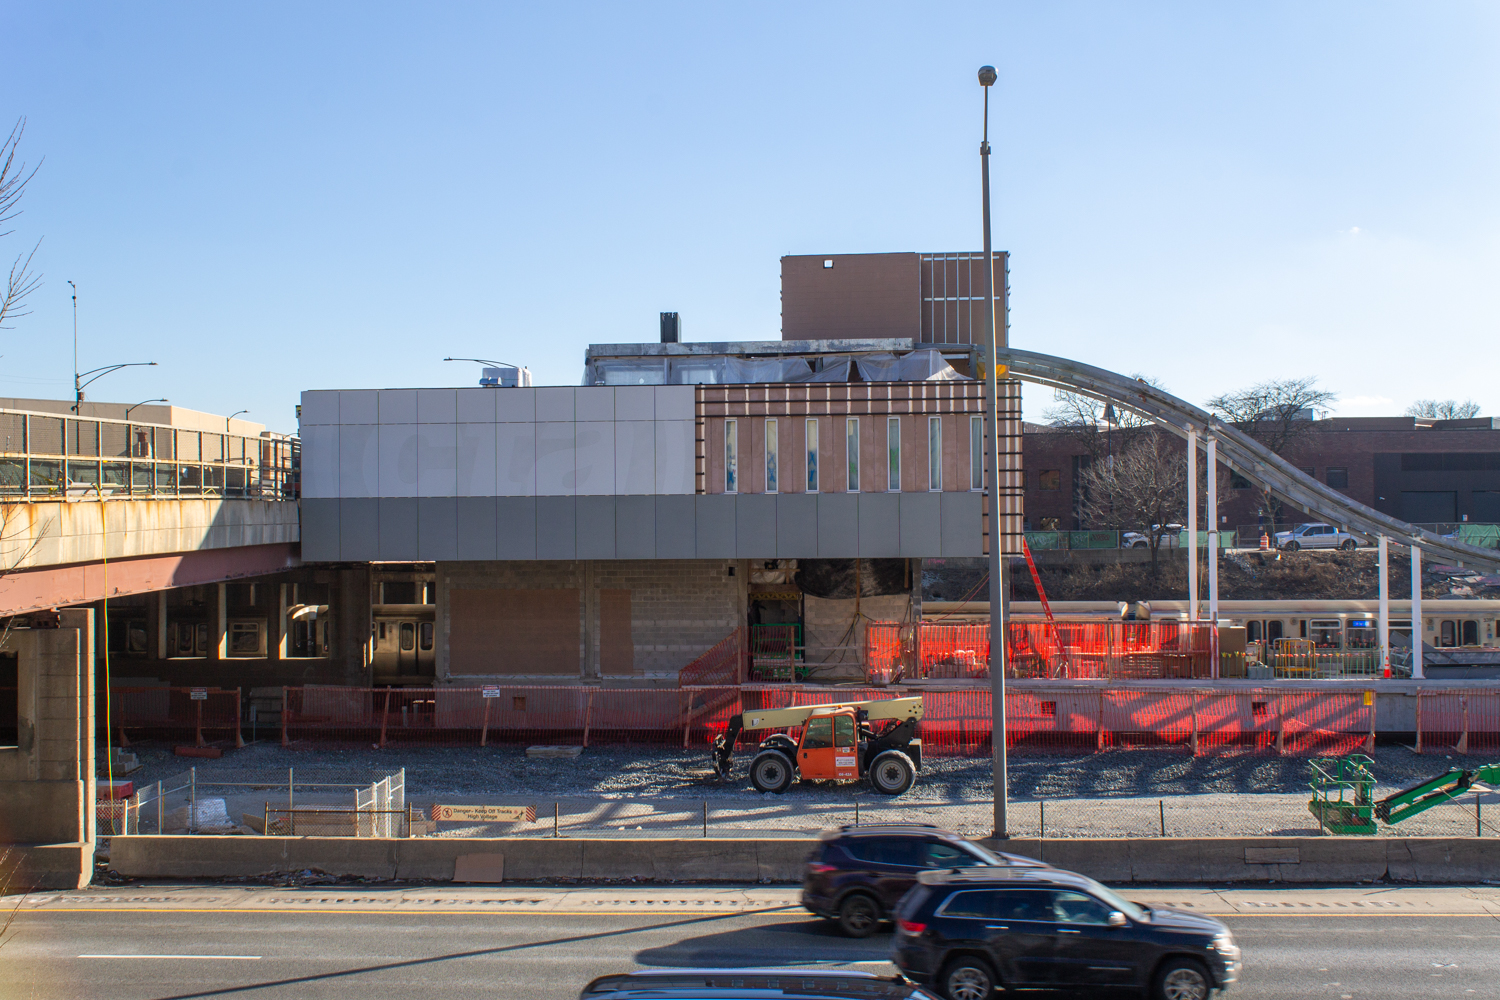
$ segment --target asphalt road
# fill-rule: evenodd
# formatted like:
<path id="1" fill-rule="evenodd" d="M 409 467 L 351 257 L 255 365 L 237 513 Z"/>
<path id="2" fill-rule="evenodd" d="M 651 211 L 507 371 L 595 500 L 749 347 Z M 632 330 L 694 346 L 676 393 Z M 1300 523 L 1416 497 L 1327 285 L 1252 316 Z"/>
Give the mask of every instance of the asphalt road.
<path id="1" fill-rule="evenodd" d="M 838 935 L 830 925 L 784 904 L 795 889 L 624 889 L 571 893 L 548 889 L 475 890 L 427 889 L 420 898 L 396 899 L 388 889 L 203 889 L 182 893 L 136 889 L 36 896 L 21 907 L 0 950 L 0 1000 L 183 1000 L 202 997 L 261 998 L 576 998 L 579 987 L 595 975 L 643 966 L 755 966 L 822 963 L 874 970 L 885 968 L 888 934 L 854 942 Z M 1197 909 L 1218 909 L 1244 948 L 1246 976 L 1233 995 L 1254 998 L 1316 997 L 1385 1000 L 1500 996 L 1500 908 L 1493 889 L 1432 901 L 1432 891 L 1366 887 L 1346 891 L 1341 904 L 1321 890 L 1262 890 L 1217 904 L 1209 893 L 1195 895 Z M 1172 902 L 1183 890 L 1130 893 L 1146 901 Z"/>

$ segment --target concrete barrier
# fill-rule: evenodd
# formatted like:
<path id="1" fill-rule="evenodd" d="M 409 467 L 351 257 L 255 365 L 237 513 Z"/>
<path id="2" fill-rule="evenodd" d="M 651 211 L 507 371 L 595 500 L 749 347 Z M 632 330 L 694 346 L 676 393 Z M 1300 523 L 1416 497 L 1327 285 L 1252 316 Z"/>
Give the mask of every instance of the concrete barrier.
<path id="1" fill-rule="evenodd" d="M 110 867 L 129 877 L 206 878 L 245 876 L 308 869 L 367 878 L 452 880 L 459 855 L 502 855 L 506 881 L 569 880 L 619 880 L 731 882 L 799 881 L 815 839 L 719 839 L 431 838 L 393 839 L 306 837 L 129 836 L 112 839 Z M 1346 883 L 1384 878 L 1423 883 L 1461 883 L 1500 878 L 1500 839 L 1312 837 L 1304 838 L 1186 838 L 1014 840 L 986 845 L 1031 857 L 1113 884 L 1231 882 Z"/>

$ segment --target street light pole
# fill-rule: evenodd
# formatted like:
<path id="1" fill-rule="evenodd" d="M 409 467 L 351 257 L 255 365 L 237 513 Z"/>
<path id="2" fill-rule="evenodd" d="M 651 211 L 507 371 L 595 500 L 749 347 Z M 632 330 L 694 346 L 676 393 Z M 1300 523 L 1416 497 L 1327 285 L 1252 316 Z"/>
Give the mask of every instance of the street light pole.
<path id="1" fill-rule="evenodd" d="M 986 354 L 985 375 L 985 415 L 988 429 L 985 481 L 988 500 L 989 576 L 989 669 L 992 703 L 993 788 L 993 818 L 995 839 L 1008 839 L 1007 811 L 1008 796 L 1007 726 L 1005 673 L 1007 656 L 1005 598 L 1006 588 L 999 478 L 998 362 L 994 278 L 994 264 L 991 231 L 988 125 L 988 91 L 998 78 L 995 69 L 987 65 L 980 68 L 978 78 L 984 92 L 983 136 L 981 146 L 985 304 L 983 337 Z"/>
<path id="2" fill-rule="evenodd" d="M 76 357 L 75 360 L 75 400 L 73 411 L 77 415 L 83 396 L 82 390 L 97 379 L 113 372 L 127 367 L 148 366 L 156 366 L 157 362 L 131 363 L 124 363 L 105 366 L 82 373 L 77 372 Z M 89 378 L 85 381 L 86 376 L 94 376 Z"/>
<path id="3" fill-rule="evenodd" d="M 74 414 L 78 413 L 78 405 L 81 400 L 81 394 L 78 384 L 78 367 L 77 302 L 76 285 L 71 279 L 66 282 L 73 288 L 72 299 L 73 323 L 73 345 L 75 381 L 75 403 L 73 409 Z"/>
<path id="4" fill-rule="evenodd" d="M 125 418 L 128 420 L 132 411 L 136 408 L 149 403 L 165 403 L 170 401 L 165 398 L 157 398 L 142 401 L 127 407 L 125 413 Z"/>
<path id="5" fill-rule="evenodd" d="M 226 434 L 230 432 L 230 425 L 234 417 L 244 413 L 251 412 L 247 409 L 244 409 L 237 411 L 226 418 Z"/>

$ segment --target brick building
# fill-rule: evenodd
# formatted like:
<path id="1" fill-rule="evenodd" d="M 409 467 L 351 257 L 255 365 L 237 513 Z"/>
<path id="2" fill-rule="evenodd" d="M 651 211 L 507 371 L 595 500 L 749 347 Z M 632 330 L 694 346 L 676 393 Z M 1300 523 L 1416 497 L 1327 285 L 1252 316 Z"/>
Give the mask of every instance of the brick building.
<path id="1" fill-rule="evenodd" d="M 1500 427 L 1495 419 L 1441 420 L 1407 417 L 1339 418 L 1316 420 L 1287 456 L 1306 472 L 1378 511 L 1412 523 L 1500 522 Z M 1026 422 L 1023 432 L 1026 519 L 1032 530 L 1080 528 L 1077 474 L 1107 448 L 1101 434 L 1092 447 L 1071 430 Z M 1220 514 L 1227 526 L 1256 524 L 1263 497 L 1247 481 L 1225 469 L 1221 471 Z M 1167 436 L 1171 446 L 1181 452 L 1185 444 L 1174 435 Z M 1296 512 L 1283 511 L 1282 519 L 1301 518 Z M 1113 448 L 1118 455 L 1122 436 L 1116 436 Z"/>

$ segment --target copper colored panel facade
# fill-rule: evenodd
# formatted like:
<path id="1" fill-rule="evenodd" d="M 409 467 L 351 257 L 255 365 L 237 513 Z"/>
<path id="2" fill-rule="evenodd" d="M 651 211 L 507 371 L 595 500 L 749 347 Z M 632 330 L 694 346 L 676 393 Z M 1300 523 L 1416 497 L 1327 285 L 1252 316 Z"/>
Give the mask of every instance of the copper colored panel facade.
<path id="1" fill-rule="evenodd" d="M 826 340 L 918 337 L 921 328 L 919 255 L 915 253 L 888 253 L 880 254 L 799 255 L 782 257 L 782 340 Z"/>

